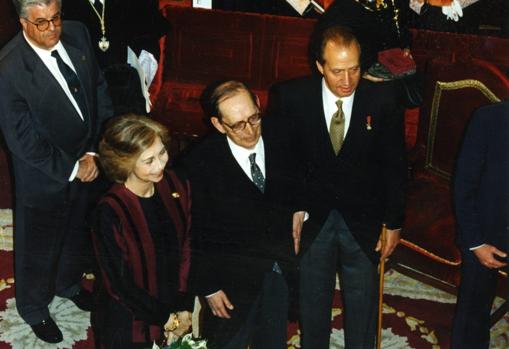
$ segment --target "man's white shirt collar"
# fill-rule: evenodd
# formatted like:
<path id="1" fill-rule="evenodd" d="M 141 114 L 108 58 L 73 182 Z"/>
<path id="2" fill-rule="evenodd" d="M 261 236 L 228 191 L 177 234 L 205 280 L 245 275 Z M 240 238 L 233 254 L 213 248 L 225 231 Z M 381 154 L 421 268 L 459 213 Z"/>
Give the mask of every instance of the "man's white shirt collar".
<path id="1" fill-rule="evenodd" d="M 261 135 L 258 141 L 255 146 L 251 149 L 247 149 L 238 145 L 232 141 L 229 137 L 226 136 L 228 144 L 233 155 L 239 165 L 250 179 L 252 180 L 250 162 L 249 157 L 252 153 L 256 153 L 255 160 L 265 178 L 265 160 L 264 143 Z"/>

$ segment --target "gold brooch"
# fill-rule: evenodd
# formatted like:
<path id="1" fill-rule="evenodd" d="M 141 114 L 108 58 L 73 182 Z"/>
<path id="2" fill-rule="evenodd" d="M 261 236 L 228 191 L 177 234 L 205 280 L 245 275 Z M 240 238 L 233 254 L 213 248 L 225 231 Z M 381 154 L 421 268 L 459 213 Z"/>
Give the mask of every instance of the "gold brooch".
<path id="1" fill-rule="evenodd" d="M 173 192 L 172 194 L 171 192 L 171 196 L 174 198 L 179 198 L 180 196 L 181 195 L 177 192 Z"/>

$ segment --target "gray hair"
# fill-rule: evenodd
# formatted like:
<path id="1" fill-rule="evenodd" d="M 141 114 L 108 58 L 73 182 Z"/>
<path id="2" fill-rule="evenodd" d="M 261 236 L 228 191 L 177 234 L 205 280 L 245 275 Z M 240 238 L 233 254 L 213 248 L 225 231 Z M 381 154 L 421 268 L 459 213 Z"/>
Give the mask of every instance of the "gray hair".
<path id="1" fill-rule="evenodd" d="M 56 2 L 59 8 L 61 8 L 61 1 L 63 0 L 13 0 L 13 3 L 17 13 L 19 17 L 26 18 L 27 16 L 27 8 L 33 6 L 48 6 L 54 2 Z"/>

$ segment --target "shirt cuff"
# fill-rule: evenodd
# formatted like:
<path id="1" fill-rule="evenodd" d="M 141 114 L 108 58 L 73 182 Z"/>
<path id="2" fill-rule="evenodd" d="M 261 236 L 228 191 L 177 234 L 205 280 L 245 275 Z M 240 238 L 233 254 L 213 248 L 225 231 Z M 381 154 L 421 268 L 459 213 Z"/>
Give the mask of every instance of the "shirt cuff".
<path id="1" fill-rule="evenodd" d="M 69 178 L 69 182 L 71 182 L 75 179 L 78 172 L 79 166 L 79 161 L 76 161 L 75 165 L 74 166 L 73 170 Z"/>
<path id="2" fill-rule="evenodd" d="M 205 298 L 209 298 L 219 293 L 221 290 L 218 290 L 218 291 L 211 294 L 205 296 Z"/>
<path id="3" fill-rule="evenodd" d="M 473 251 L 477 249 L 486 245 L 487 244 L 483 244 L 469 248 L 470 251 Z"/>

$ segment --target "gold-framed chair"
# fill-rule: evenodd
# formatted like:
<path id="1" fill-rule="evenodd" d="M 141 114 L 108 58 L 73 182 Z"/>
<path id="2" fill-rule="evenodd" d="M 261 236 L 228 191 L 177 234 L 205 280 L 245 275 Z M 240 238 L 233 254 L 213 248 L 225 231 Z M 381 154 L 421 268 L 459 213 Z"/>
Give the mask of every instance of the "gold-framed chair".
<path id="1" fill-rule="evenodd" d="M 425 102 L 421 111 L 416 145 L 410 154 L 408 198 L 406 213 L 407 218 L 401 243 L 396 250 L 392 259 L 392 267 L 398 271 L 455 295 L 460 279 L 459 267 L 461 263 L 461 255 L 455 244 L 456 224 L 452 204 L 452 197 L 450 189 L 457 154 L 467 125 L 473 111 L 481 106 L 509 98 L 509 79 L 494 67 L 482 61 L 472 59 L 461 62 L 451 62 L 440 58 L 431 61 L 425 86 Z M 492 324 L 496 323 L 508 310 L 507 300 L 492 316 Z M 500 294 L 508 294 L 505 288 L 500 290 Z M 501 278 L 506 278 L 507 274 L 501 273 Z"/>

